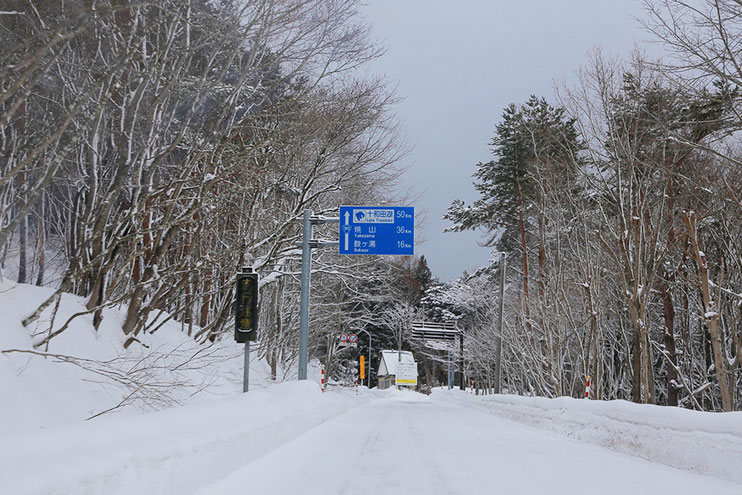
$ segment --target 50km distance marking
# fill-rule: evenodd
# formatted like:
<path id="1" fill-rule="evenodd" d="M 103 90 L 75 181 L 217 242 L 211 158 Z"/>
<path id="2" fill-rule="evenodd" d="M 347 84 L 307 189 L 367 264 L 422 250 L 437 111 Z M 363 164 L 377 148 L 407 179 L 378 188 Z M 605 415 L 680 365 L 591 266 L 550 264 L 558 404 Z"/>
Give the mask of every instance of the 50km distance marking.
<path id="1" fill-rule="evenodd" d="M 367 255 L 414 255 L 414 207 L 348 206 L 340 206 L 339 254 Z"/>

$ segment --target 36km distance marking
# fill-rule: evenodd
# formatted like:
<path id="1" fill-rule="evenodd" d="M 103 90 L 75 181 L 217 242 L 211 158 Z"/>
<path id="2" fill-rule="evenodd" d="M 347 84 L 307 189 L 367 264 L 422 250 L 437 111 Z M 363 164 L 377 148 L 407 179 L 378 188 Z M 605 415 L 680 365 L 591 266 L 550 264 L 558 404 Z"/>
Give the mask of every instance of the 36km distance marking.
<path id="1" fill-rule="evenodd" d="M 367 255 L 414 255 L 414 207 L 348 206 L 340 206 L 339 254 Z"/>

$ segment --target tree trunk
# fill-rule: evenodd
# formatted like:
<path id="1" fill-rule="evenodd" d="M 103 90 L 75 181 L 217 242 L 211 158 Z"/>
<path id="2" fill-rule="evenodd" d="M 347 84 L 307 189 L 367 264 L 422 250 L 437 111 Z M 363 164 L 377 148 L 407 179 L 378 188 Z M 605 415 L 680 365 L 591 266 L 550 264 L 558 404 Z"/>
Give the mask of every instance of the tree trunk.
<path id="1" fill-rule="evenodd" d="M 523 298 L 525 325 L 529 335 L 529 338 L 533 344 L 532 324 L 531 324 L 529 302 L 528 279 L 529 275 L 528 270 L 527 248 L 525 226 L 524 213 L 524 203 L 519 181 L 516 176 L 515 182 L 516 192 L 518 197 L 519 209 L 519 223 L 522 254 L 523 276 Z"/>
<path id="2" fill-rule="evenodd" d="M 46 238 L 45 213 L 45 195 L 43 192 L 41 196 L 38 226 L 38 236 L 39 234 L 38 251 L 39 255 L 38 260 L 38 272 L 36 282 L 36 286 L 42 286 L 45 272 L 45 244 Z"/>
<path id="3" fill-rule="evenodd" d="M 208 319 L 212 296 L 210 292 L 211 288 L 211 279 L 209 275 L 207 275 L 204 284 L 204 294 L 201 305 L 200 314 L 199 324 L 203 329 L 208 323 Z"/>
<path id="4" fill-rule="evenodd" d="M 660 286 L 660 290 L 662 295 L 664 312 L 664 342 L 668 360 L 673 364 L 667 367 L 667 406 L 678 406 L 678 394 L 679 390 L 677 386 L 678 381 L 678 377 L 676 369 L 677 365 L 677 358 L 674 334 L 674 326 L 675 310 L 671 295 L 667 283 L 663 281 Z"/>
<path id="5" fill-rule="evenodd" d="M 712 294 L 710 285 L 707 260 L 705 254 L 700 248 L 697 233 L 695 213 L 691 212 L 684 215 L 687 225 L 692 248 L 698 269 L 698 281 L 703 301 L 704 314 L 703 319 L 708 330 L 713 356 L 714 367 L 722 398 L 722 407 L 725 412 L 732 411 L 734 407 L 725 364 L 725 357 L 722 345 L 719 324 L 719 313 L 720 309 Z M 720 280 L 719 287 L 722 285 Z"/>
<path id="6" fill-rule="evenodd" d="M 633 403 L 642 403 L 641 382 L 641 347 L 640 343 L 641 335 L 636 324 L 632 324 L 631 356 L 632 372 L 632 392 L 631 394 Z"/>
<path id="7" fill-rule="evenodd" d="M 136 334 L 135 330 L 137 329 L 140 321 L 140 311 L 144 296 L 144 289 L 142 286 L 138 286 L 134 289 L 127 311 L 126 318 L 122 327 L 123 331 L 125 335 Z M 130 342 L 124 346 L 128 347 Z"/>
<path id="8" fill-rule="evenodd" d="M 278 354 L 276 349 L 274 348 L 269 354 L 270 367 L 271 373 L 271 381 L 277 381 L 277 368 Z"/>
<path id="9" fill-rule="evenodd" d="M 190 275 L 187 271 L 184 275 L 184 278 L 186 278 L 185 287 L 185 297 L 184 320 L 188 325 L 188 329 L 187 333 L 189 337 L 192 336 L 193 326 L 193 312 L 192 307 L 193 303 L 192 296 L 192 283 L 190 279 Z"/>
<path id="10" fill-rule="evenodd" d="M 585 374 L 592 376 L 596 391 L 595 398 L 599 399 L 600 383 L 598 373 L 598 363 L 600 359 L 598 355 L 597 336 L 597 313 L 594 306 L 592 295 L 592 277 L 590 277 L 585 287 L 587 303 L 587 308 L 589 312 L 590 332 L 588 342 L 588 353 L 587 362 L 585 365 Z M 592 355 L 592 366 L 590 366 L 590 358 Z"/>
<path id="11" fill-rule="evenodd" d="M 670 284 L 674 281 L 674 275 L 663 269 L 662 280 L 659 287 L 663 301 L 664 329 L 663 333 L 666 353 L 671 365 L 667 367 L 667 406 L 677 406 L 679 389 L 678 384 L 677 361 L 674 327 L 675 311 Z M 672 167 L 667 182 L 667 195 L 669 199 L 667 206 L 668 216 L 670 220 L 670 226 L 666 243 L 667 255 L 675 248 L 676 234 L 674 227 L 675 205 L 675 198 L 674 175 L 675 167 Z"/>
<path id="12" fill-rule="evenodd" d="M 27 217 L 25 214 L 19 223 L 19 254 L 18 283 L 26 283 L 27 279 Z M 21 104 L 20 110 L 19 127 L 19 132 L 21 136 L 21 142 L 25 141 L 26 104 L 25 101 Z M 18 189 L 20 197 L 25 197 L 26 177 L 25 171 L 21 171 L 18 176 Z"/>
<path id="13" fill-rule="evenodd" d="M 18 283 L 26 283 L 27 279 L 27 217 L 24 217 L 21 221 L 19 227 L 19 256 L 18 279 L 17 278 Z"/>

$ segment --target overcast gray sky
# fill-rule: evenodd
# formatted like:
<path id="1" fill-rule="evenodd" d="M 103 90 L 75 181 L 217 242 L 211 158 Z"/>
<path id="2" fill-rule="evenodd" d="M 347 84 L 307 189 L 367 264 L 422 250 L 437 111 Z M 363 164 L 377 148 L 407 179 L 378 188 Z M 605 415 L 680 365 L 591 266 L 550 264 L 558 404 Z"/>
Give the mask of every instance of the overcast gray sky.
<path id="1" fill-rule="evenodd" d="M 482 237 L 478 232 L 442 233 L 448 223 L 441 218 L 452 201 L 458 198 L 470 203 L 478 197 L 471 182 L 476 163 L 491 159 L 488 143 L 504 107 L 510 103 L 522 103 L 532 94 L 552 98 L 555 80 L 574 84 L 576 71 L 594 47 L 600 46 L 610 55 L 627 55 L 636 44 L 648 38 L 634 19 L 643 15 L 640 0 L 369 0 L 362 12 L 373 27 L 373 34 L 388 50 L 371 68 L 371 72 L 383 74 L 398 84 L 398 94 L 405 99 L 396 107 L 413 151 L 402 163 L 410 168 L 403 177 L 403 187 L 415 187 L 420 196 L 414 205 L 417 213 L 425 212 L 425 224 L 415 233 L 426 240 L 416 248 L 416 254 L 425 255 L 434 274 L 447 281 L 457 278 L 464 270 L 471 271 L 485 264 L 490 257 L 490 249 L 477 246 Z"/>

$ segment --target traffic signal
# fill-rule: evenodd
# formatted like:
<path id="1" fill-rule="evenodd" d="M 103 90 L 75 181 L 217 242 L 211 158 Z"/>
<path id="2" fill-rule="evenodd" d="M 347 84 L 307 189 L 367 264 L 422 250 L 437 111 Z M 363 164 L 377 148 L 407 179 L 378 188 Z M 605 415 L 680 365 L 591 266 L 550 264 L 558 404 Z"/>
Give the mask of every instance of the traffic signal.
<path id="1" fill-rule="evenodd" d="M 236 298 L 235 305 L 236 309 L 235 332 L 235 341 L 239 343 L 251 342 L 256 341 L 257 335 L 259 314 L 258 309 L 258 273 L 242 273 L 237 276 L 236 287 Z"/>

